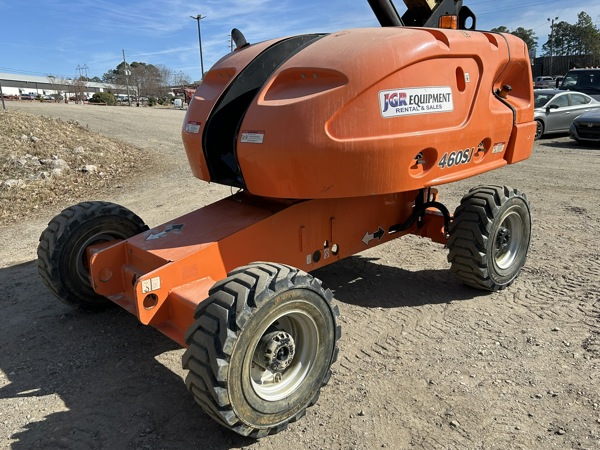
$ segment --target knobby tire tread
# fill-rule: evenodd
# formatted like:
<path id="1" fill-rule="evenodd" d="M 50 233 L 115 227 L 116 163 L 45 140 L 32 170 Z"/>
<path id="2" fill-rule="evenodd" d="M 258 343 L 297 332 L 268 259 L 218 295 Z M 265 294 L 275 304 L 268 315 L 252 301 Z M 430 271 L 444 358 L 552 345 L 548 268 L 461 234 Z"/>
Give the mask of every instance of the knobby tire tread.
<path id="1" fill-rule="evenodd" d="M 84 202 L 68 207 L 50 221 L 47 227 L 40 236 L 37 251 L 38 273 L 51 292 L 60 300 L 72 307 L 84 309 L 99 309 L 112 304 L 107 300 L 106 304 L 99 303 L 95 305 L 91 304 L 87 305 L 83 304 L 74 297 L 66 286 L 61 275 L 60 259 L 62 246 L 68 241 L 70 231 L 76 229 L 87 220 L 102 216 L 115 216 L 130 222 L 142 232 L 148 229 L 144 222 L 135 213 L 120 205 L 111 202 L 95 201 L 93 202 Z"/>
<path id="2" fill-rule="evenodd" d="M 449 231 L 449 238 L 447 244 L 449 249 L 448 260 L 451 264 L 451 270 L 464 283 L 475 288 L 492 291 L 503 289 L 511 284 L 516 276 L 509 282 L 503 285 L 497 285 L 490 276 L 486 256 L 488 242 L 491 237 L 491 228 L 494 221 L 498 216 L 501 207 L 508 200 L 515 197 L 519 197 L 528 205 L 527 197 L 518 190 L 507 186 L 480 186 L 473 188 L 462 198 L 460 206 L 456 210 Z"/>
<path id="3" fill-rule="evenodd" d="M 209 290 L 209 298 L 200 304 L 195 313 L 196 320 L 185 335 L 188 347 L 182 359 L 184 369 L 189 370 L 186 380 L 187 387 L 193 394 L 196 401 L 208 415 L 221 424 L 243 435 L 257 438 L 276 433 L 286 428 L 289 422 L 293 422 L 305 415 L 306 407 L 285 422 L 270 428 L 254 428 L 245 424 L 236 416 L 227 393 L 227 372 L 233 344 L 246 319 L 250 316 L 252 311 L 260 306 L 261 301 L 281 288 L 308 284 L 309 288 L 320 291 L 328 302 L 336 323 L 334 349 L 331 364 L 336 361 L 339 351 L 337 343 L 341 333 L 337 320 L 339 313 L 337 306 L 331 305 L 332 297 L 331 291 L 322 289 L 320 281 L 297 269 L 274 263 L 254 263 L 232 270 L 225 279 L 218 282 Z M 206 314 L 218 317 L 218 328 L 206 327 L 202 325 Z M 331 375 L 330 367 L 323 381 L 322 386 L 327 383 Z M 307 406 L 313 406 L 319 395 L 319 389 L 315 396 Z M 219 314 L 210 314 L 215 307 L 220 309 Z M 310 279 L 315 281 L 306 283 Z M 211 361 L 217 362 L 215 366 Z"/>

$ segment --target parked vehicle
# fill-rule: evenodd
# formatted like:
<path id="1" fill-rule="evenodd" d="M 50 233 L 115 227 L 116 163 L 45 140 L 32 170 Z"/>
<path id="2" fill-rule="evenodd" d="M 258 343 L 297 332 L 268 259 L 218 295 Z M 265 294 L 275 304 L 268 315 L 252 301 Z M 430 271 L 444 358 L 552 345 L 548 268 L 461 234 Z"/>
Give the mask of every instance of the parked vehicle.
<path id="1" fill-rule="evenodd" d="M 582 69 L 572 69 L 568 71 L 558 89 L 582 92 L 589 95 L 595 99 L 600 101 L 600 68 L 586 68 Z"/>
<path id="2" fill-rule="evenodd" d="M 554 77 L 550 76 L 537 76 L 539 77 L 535 77 L 533 85 L 534 89 L 553 88 L 557 87 L 556 86 L 556 82 Z"/>
<path id="3" fill-rule="evenodd" d="M 594 110 L 587 113 L 582 114 L 573 121 L 570 127 L 570 137 L 578 142 L 589 142 L 600 143 L 600 110 Z"/>
<path id="4" fill-rule="evenodd" d="M 567 133 L 572 122 L 575 118 L 584 113 L 590 111 L 600 109 L 600 102 L 585 94 L 577 92 L 567 92 L 555 89 L 542 89 L 534 91 L 534 116 L 537 126 L 535 135 L 535 139 L 539 139 L 543 134 L 563 133 Z"/>
<path id="5" fill-rule="evenodd" d="M 554 84 L 553 88 L 558 88 L 561 84 L 564 78 L 564 76 L 556 76 L 554 80 L 555 82 L 555 86 Z"/>

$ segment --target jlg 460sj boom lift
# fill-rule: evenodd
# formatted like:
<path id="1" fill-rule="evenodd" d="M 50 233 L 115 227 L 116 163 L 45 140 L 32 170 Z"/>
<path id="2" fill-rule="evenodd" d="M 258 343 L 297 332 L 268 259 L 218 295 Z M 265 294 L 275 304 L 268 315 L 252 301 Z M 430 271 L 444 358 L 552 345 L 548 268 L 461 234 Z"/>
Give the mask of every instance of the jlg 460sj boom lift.
<path id="1" fill-rule="evenodd" d="M 41 237 L 38 253 L 40 273 L 53 293 L 76 308 L 97 309 L 116 303 L 187 348 L 183 357 L 187 386 L 208 415 L 240 434 L 258 437 L 280 431 L 314 404 L 336 358 L 340 328 L 331 292 L 307 272 L 411 232 L 448 246 L 452 270 L 468 285 L 492 291 L 509 286 L 524 265 L 530 242 L 530 208 L 524 193 L 510 187 L 480 186 L 468 192 L 453 215 L 438 201 L 436 187 L 524 160 L 530 156 L 535 136 L 530 65 L 526 45 L 513 35 L 475 31 L 475 16 L 457 0 L 405 1 L 408 10 L 401 18 L 390 0 L 369 0 L 382 27 L 288 37 L 251 45 L 234 29 L 237 49 L 217 62 L 205 76 L 189 105 L 181 133 L 193 175 L 203 180 L 239 188 L 236 194 L 152 229 L 127 208 L 106 202 L 85 202 L 68 208 L 51 221 Z"/>

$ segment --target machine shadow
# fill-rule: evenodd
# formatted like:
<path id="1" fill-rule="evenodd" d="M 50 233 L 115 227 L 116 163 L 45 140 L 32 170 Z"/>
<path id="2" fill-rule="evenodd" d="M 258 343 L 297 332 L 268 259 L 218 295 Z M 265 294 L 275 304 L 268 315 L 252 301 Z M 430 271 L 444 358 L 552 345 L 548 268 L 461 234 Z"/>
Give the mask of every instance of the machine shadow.
<path id="1" fill-rule="evenodd" d="M 13 440 L 12 449 L 49 448 L 166 448 L 199 448 L 224 449 L 251 445 L 255 441 L 226 430 L 207 416 L 195 402 L 182 381 L 181 356 L 183 352 L 176 344 L 152 328 L 141 325 L 135 317 L 116 307 L 100 313 L 77 312 L 56 300 L 48 291 L 38 276 L 36 263 L 32 261 L 0 270 L 0 284 L 3 288 L 4 323 L 0 331 L 0 369 L 4 374 L 0 388 L 0 399 L 19 405 L 14 425 L 7 437 Z M 314 272 L 333 292 L 338 301 L 362 307 L 398 308 L 443 303 L 474 298 L 479 292 L 462 286 L 448 270 L 411 271 L 378 264 L 376 259 L 354 256 Z"/>
<path id="2" fill-rule="evenodd" d="M 57 300 L 48 292 L 38 275 L 35 261 L 0 269 L 4 318 L 0 333 L 0 401 L 8 401 L 15 409 L 10 428 L 6 427 L 6 439 L 12 439 L 11 449 L 51 448 L 87 449 L 130 448 L 200 448 L 223 449 L 250 445 L 254 440 L 239 436 L 225 429 L 208 417 L 194 401 L 182 380 L 181 357 L 183 350 L 175 343 L 152 328 L 140 324 L 135 317 L 117 307 L 98 313 L 77 312 Z"/>
<path id="3" fill-rule="evenodd" d="M 325 287 L 329 288 L 333 291 L 335 299 L 341 302 L 362 307 L 396 308 L 401 307 L 416 307 L 428 304 L 442 304 L 454 301 L 469 300 L 487 293 L 464 285 L 447 269 L 410 271 L 402 268 L 382 264 L 375 258 L 371 258 L 355 255 L 331 265 L 318 270 L 312 273 L 322 280 Z"/>
<path id="4" fill-rule="evenodd" d="M 541 145 L 546 147 L 558 149 L 573 150 L 600 150 L 600 142 L 578 142 L 571 140 L 565 142 L 552 140 L 552 138 L 561 137 L 565 137 L 569 135 L 552 135 L 547 138 L 543 138 L 537 141 Z"/>

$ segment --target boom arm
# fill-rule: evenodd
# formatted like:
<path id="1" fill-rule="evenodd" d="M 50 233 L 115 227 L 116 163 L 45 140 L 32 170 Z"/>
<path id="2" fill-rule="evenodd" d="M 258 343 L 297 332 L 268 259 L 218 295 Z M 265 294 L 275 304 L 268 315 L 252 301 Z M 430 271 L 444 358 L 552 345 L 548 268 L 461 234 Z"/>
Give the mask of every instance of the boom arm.
<path id="1" fill-rule="evenodd" d="M 469 8 L 462 5 L 462 0 L 404 0 L 407 10 L 401 18 L 391 0 L 368 0 L 371 7 L 382 27 L 408 26 L 419 27 L 438 27 L 440 17 L 447 15 L 454 15 L 458 17 L 458 29 L 475 29 L 475 16 Z M 472 22 L 467 26 L 469 19 Z"/>

